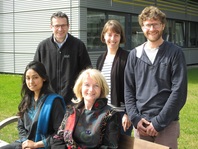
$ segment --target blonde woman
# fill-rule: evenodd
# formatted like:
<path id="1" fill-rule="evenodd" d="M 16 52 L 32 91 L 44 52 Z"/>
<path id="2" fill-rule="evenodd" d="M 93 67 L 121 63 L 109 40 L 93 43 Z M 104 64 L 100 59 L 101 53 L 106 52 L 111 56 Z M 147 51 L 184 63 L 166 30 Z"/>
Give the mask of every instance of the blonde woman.
<path id="1" fill-rule="evenodd" d="M 99 148 L 103 147 L 110 148 L 118 148 L 118 143 L 120 132 L 120 127 L 119 123 L 120 119 L 119 114 L 111 109 L 111 107 L 107 105 L 107 99 L 106 97 L 109 92 L 109 89 L 106 81 L 102 74 L 98 70 L 94 69 L 87 69 L 83 71 L 77 79 L 73 90 L 79 102 L 71 109 L 67 111 L 60 127 L 57 134 L 53 137 L 52 148 L 56 149 L 57 148 L 61 149 L 70 148 Z"/>

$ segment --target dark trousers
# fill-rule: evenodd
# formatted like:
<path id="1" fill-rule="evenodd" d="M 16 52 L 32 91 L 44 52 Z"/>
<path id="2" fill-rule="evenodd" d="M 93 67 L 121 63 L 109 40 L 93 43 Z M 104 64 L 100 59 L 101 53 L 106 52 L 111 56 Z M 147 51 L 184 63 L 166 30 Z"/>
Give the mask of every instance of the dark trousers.
<path id="1" fill-rule="evenodd" d="M 22 149 L 22 144 L 18 142 L 15 142 L 11 143 L 7 145 L 0 147 L 0 149 Z"/>

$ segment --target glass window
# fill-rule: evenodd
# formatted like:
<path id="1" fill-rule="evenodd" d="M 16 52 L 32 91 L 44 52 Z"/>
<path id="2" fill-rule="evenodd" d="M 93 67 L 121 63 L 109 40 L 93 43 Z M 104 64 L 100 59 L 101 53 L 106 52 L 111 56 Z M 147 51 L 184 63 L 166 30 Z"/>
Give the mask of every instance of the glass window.
<path id="1" fill-rule="evenodd" d="M 100 51 L 104 46 L 105 45 L 101 42 L 100 37 L 102 30 L 103 27 L 105 22 L 105 13 L 103 12 L 93 11 L 89 10 L 87 16 L 87 47 L 88 51 L 92 50 L 92 51 L 94 50 L 95 51 L 99 49 Z"/>
<path id="2" fill-rule="evenodd" d="M 146 41 L 146 39 L 139 24 L 138 20 L 138 16 L 132 16 L 131 35 L 132 48 L 136 47 L 136 46 L 140 45 Z"/>
<path id="3" fill-rule="evenodd" d="M 173 42 L 174 43 L 175 42 L 174 37 L 174 27 L 173 22 L 174 24 L 173 20 L 167 20 L 167 22 L 163 35 L 163 39 L 167 41 Z"/>
<path id="4" fill-rule="evenodd" d="M 179 46 L 184 47 L 185 45 L 184 30 L 184 22 L 177 22 L 174 20 L 167 20 L 167 22 L 165 30 L 163 35 L 163 39 L 171 42 L 178 45 Z"/>
<path id="5" fill-rule="evenodd" d="M 189 31 L 188 45 L 190 47 L 195 47 L 198 43 L 198 37 L 197 39 L 198 33 L 198 29 L 196 23 L 192 22 L 189 22 L 189 29 L 188 33 Z"/>
<path id="6" fill-rule="evenodd" d="M 175 31 L 176 29 L 175 36 L 175 44 L 176 44 L 182 47 L 185 45 L 184 34 L 184 29 L 183 22 L 176 22 L 175 25 Z"/>

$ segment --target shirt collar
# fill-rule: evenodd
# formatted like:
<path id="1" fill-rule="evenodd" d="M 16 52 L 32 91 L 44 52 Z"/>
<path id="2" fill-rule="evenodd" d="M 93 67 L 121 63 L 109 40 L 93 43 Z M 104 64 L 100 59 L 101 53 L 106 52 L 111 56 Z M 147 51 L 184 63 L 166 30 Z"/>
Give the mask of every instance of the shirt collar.
<path id="1" fill-rule="evenodd" d="M 107 98 L 99 98 L 97 99 L 96 99 L 95 103 L 93 105 L 92 110 L 94 110 L 101 109 L 107 105 Z M 81 108 L 84 107 L 84 100 L 82 100 L 78 105 L 77 103 L 77 108 Z"/>
<path id="2" fill-rule="evenodd" d="M 55 43 L 56 43 L 59 48 L 63 47 L 62 46 L 66 41 L 68 37 L 68 34 L 66 34 L 66 36 L 63 42 L 62 43 L 58 43 L 55 38 L 56 37 L 53 38 Z"/>

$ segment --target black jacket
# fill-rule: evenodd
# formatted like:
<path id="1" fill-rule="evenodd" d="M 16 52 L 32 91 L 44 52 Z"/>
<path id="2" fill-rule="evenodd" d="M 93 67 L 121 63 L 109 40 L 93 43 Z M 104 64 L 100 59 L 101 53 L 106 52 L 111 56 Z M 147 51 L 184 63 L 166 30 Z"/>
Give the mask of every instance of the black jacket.
<path id="1" fill-rule="evenodd" d="M 68 33 L 68 37 L 66 41 L 60 49 L 59 49 L 57 45 L 54 41 L 53 39 L 53 35 L 50 37 L 44 40 L 38 45 L 34 58 L 34 60 L 39 61 L 45 65 L 48 74 L 53 88 L 55 92 L 63 96 L 65 100 L 66 104 L 72 100 L 70 99 L 74 97 L 73 88 L 75 81 L 79 73 L 80 72 L 84 69 L 88 67 L 91 67 L 91 62 L 88 53 L 84 44 L 82 41 L 69 34 Z"/>
<path id="2" fill-rule="evenodd" d="M 111 101 L 114 106 L 119 107 L 121 106 L 120 102 L 123 102 L 124 104 L 124 71 L 125 67 L 129 52 L 120 48 L 119 48 L 115 56 L 112 67 L 111 74 Z M 107 51 L 101 55 L 100 56 L 97 61 L 96 68 L 100 70 L 101 72 L 107 53 Z"/>
<path id="3" fill-rule="evenodd" d="M 95 101 L 95 102 L 91 110 L 87 110 L 83 108 L 84 106 L 84 100 L 81 101 L 78 105 L 73 107 L 73 109 L 67 109 L 66 113 L 57 133 L 52 139 L 51 146 L 52 149 L 64 149 L 69 148 L 69 146 L 77 149 L 78 147 L 82 148 L 93 149 L 110 149 L 114 149 L 118 148 L 118 144 L 120 135 L 120 121 L 121 121 L 119 113 L 111 109 L 111 107 L 107 105 L 107 99 L 105 98 L 100 98 Z"/>

